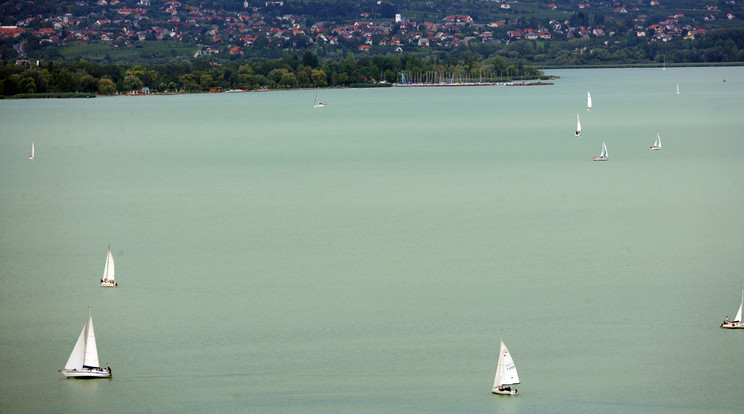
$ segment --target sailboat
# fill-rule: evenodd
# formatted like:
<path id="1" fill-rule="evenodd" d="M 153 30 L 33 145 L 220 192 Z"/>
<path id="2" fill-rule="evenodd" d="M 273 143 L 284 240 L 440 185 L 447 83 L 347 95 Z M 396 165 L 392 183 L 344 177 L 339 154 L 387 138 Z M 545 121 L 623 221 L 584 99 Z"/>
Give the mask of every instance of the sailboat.
<path id="1" fill-rule="evenodd" d="M 665 63 L 665 57 L 664 55 L 663 61 L 663 65 L 662 70 L 664 71 L 666 70 Z"/>
<path id="2" fill-rule="evenodd" d="M 679 85 L 677 82 L 676 87 L 676 94 L 680 94 Z"/>
<path id="3" fill-rule="evenodd" d="M 317 90 L 315 99 L 313 107 L 316 108 L 322 108 L 326 107 L 326 104 L 319 101 L 319 87 Z"/>
<path id="4" fill-rule="evenodd" d="M 99 361 L 97 348 L 92 319 L 92 310 L 89 310 L 89 317 L 85 324 L 69 358 L 64 369 L 57 370 L 68 378 L 90 379 L 93 378 L 112 378 L 111 368 L 101 368 Z"/>
<path id="5" fill-rule="evenodd" d="M 106 261 L 102 278 L 100 282 L 101 286 L 106 287 L 116 287 L 119 285 L 115 280 L 115 266 L 113 257 L 109 245 Z"/>
<path id="6" fill-rule="evenodd" d="M 579 116 L 577 113 L 577 125 L 575 133 L 575 136 L 580 136 L 581 134 L 581 126 Z"/>
<path id="7" fill-rule="evenodd" d="M 590 94 L 588 91 L 587 96 L 587 105 L 586 110 L 589 111 L 591 110 L 592 104 L 592 99 Z"/>
<path id="8" fill-rule="evenodd" d="M 744 329 L 744 325 L 742 325 L 742 311 L 744 307 L 744 287 L 742 290 L 742 300 L 739 308 L 733 321 L 729 321 L 728 316 L 720 326 L 721 328 L 730 329 Z"/>
<path id="9" fill-rule="evenodd" d="M 519 384 L 520 381 L 515 364 L 509 352 L 502 339 L 501 338 L 499 355 L 492 393 L 500 395 L 515 395 L 519 392 L 515 389 L 511 389 L 511 385 Z"/>
<path id="10" fill-rule="evenodd" d="M 595 161 L 607 161 L 608 159 L 608 155 L 607 148 L 604 141 L 602 141 L 602 149 L 600 155 L 597 157 L 593 157 L 594 162 Z"/>
<path id="11" fill-rule="evenodd" d="M 29 156 L 28 157 L 29 160 L 34 160 L 35 154 L 35 148 L 34 141 L 32 141 L 31 150 L 31 155 Z"/>
<path id="12" fill-rule="evenodd" d="M 653 150 L 660 150 L 661 148 L 661 142 L 660 137 L 658 132 L 657 131 L 657 136 L 655 141 L 653 145 L 648 149 Z"/>

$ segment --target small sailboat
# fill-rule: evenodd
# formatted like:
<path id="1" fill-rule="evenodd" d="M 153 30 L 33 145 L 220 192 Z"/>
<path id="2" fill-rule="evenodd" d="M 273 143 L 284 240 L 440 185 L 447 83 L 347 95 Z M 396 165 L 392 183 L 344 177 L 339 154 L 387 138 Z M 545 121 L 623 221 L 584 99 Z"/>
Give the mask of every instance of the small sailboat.
<path id="1" fill-rule="evenodd" d="M 664 71 L 666 70 L 665 61 L 665 57 L 664 55 L 663 61 L 663 65 L 662 70 Z"/>
<path id="2" fill-rule="evenodd" d="M 31 155 L 29 156 L 28 157 L 29 160 L 34 160 L 35 154 L 35 146 L 34 141 L 32 141 L 31 150 Z"/>
<path id="3" fill-rule="evenodd" d="M 725 320 L 720 326 L 721 328 L 728 329 L 744 329 L 744 325 L 742 325 L 742 311 L 744 308 L 744 289 L 742 289 L 742 299 L 739 308 L 733 321 L 729 321 L 728 316 L 726 316 Z"/>
<path id="4" fill-rule="evenodd" d="M 326 104 L 319 101 L 319 87 L 317 90 L 315 99 L 313 107 L 316 108 L 322 108 L 326 107 Z"/>
<path id="5" fill-rule="evenodd" d="M 597 157 L 593 157 L 594 162 L 595 161 L 607 161 L 608 159 L 608 153 L 607 148 L 604 141 L 602 141 L 602 149 L 600 155 Z"/>
<path id="6" fill-rule="evenodd" d="M 591 110 L 592 104 L 592 99 L 590 94 L 588 91 L 587 96 L 587 103 L 586 110 L 589 111 Z"/>
<path id="7" fill-rule="evenodd" d="M 580 136 L 581 134 L 581 125 L 578 113 L 577 116 L 577 125 L 575 133 L 575 136 Z"/>
<path id="8" fill-rule="evenodd" d="M 101 279 L 100 283 L 102 287 L 118 287 L 118 284 L 115 280 L 115 266 L 113 257 L 109 246 L 105 265 L 102 279 Z"/>
<path id="9" fill-rule="evenodd" d="M 492 393 L 500 395 L 514 395 L 519 394 L 517 390 L 510 387 L 512 385 L 519 384 L 520 381 L 515 364 L 509 352 L 502 339 L 501 338 L 499 355 Z"/>
<path id="10" fill-rule="evenodd" d="M 99 361 L 97 348 L 92 319 L 92 311 L 89 309 L 89 317 L 85 324 L 69 358 L 64 369 L 57 370 L 68 378 L 90 379 L 95 378 L 112 378 L 111 368 L 101 368 Z"/>
<path id="11" fill-rule="evenodd" d="M 676 87 L 676 94 L 680 94 L 679 85 L 677 82 Z"/>
<path id="12" fill-rule="evenodd" d="M 657 131 L 657 136 L 655 142 L 654 140 L 654 144 L 648 149 L 653 150 L 661 150 L 661 142 L 660 137 L 658 132 Z"/>

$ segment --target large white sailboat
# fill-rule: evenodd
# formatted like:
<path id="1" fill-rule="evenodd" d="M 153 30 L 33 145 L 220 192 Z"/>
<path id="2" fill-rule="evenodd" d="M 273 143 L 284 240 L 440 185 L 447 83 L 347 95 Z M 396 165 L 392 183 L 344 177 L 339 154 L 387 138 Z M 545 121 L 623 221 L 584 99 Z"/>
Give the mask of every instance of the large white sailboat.
<path id="1" fill-rule="evenodd" d="M 499 355 L 492 393 L 500 395 L 514 395 L 519 394 L 517 390 L 510 387 L 512 385 L 519 384 L 520 381 L 515 364 L 509 351 L 501 338 Z"/>
<path id="2" fill-rule="evenodd" d="M 575 133 L 575 136 L 580 136 L 581 134 L 581 125 L 578 113 L 577 116 L 577 125 Z"/>
<path id="3" fill-rule="evenodd" d="M 326 107 L 326 104 L 319 101 L 319 87 L 317 90 L 315 99 L 313 107 L 316 108 L 322 108 Z"/>
<path id="4" fill-rule="evenodd" d="M 116 287 L 119 285 L 115 280 L 115 266 L 113 257 L 109 245 L 106 261 L 102 278 L 100 282 L 102 287 Z"/>
<path id="5" fill-rule="evenodd" d="M 604 141 L 602 141 L 602 149 L 600 155 L 597 157 L 593 157 L 594 162 L 595 161 L 607 161 L 608 159 L 608 153 L 607 148 Z"/>
<path id="6" fill-rule="evenodd" d="M 661 150 L 661 142 L 660 137 L 658 132 L 657 131 L 657 136 L 655 141 L 653 145 L 648 149 L 652 150 Z"/>
<path id="7" fill-rule="evenodd" d="M 31 153 L 28 157 L 29 160 L 34 160 L 35 154 L 35 145 L 33 140 L 32 142 L 31 149 Z"/>
<path id="8" fill-rule="evenodd" d="M 730 329 L 744 329 L 744 325 L 742 323 L 742 312 L 744 308 L 744 287 L 742 290 L 742 299 L 739 308 L 733 321 L 729 321 L 728 316 L 720 326 L 721 328 Z"/>
<path id="9" fill-rule="evenodd" d="M 87 379 L 98 378 L 111 378 L 112 374 L 110 368 L 101 368 L 99 361 L 97 348 L 92 319 L 92 311 L 89 309 L 89 317 L 85 324 L 69 358 L 64 369 L 58 370 L 68 378 Z"/>
<path id="10" fill-rule="evenodd" d="M 590 111 L 592 107 L 592 99 L 590 94 L 588 91 L 587 96 L 587 102 L 586 111 Z"/>

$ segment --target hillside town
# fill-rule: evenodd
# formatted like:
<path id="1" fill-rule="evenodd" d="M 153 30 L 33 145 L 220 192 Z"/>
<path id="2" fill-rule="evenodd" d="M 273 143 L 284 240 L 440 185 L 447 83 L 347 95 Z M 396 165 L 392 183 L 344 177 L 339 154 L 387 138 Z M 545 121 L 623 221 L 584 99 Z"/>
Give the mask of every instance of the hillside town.
<path id="1" fill-rule="evenodd" d="M 251 55 L 253 51 L 265 48 L 300 50 L 310 48 L 343 49 L 379 53 L 400 53 L 426 49 L 451 49 L 474 42 L 498 44 L 521 40 L 577 39 L 582 38 L 604 39 L 608 43 L 620 37 L 635 37 L 649 41 L 668 42 L 676 38 L 691 40 L 704 36 L 714 21 L 735 21 L 742 13 L 740 0 L 729 0 L 704 4 L 693 13 L 664 14 L 663 0 L 646 2 L 614 2 L 587 0 L 581 3 L 567 1 L 540 5 L 541 15 L 557 17 L 542 20 L 534 18 L 525 19 L 520 9 L 529 5 L 534 8 L 535 4 L 517 1 L 483 0 L 496 18 L 488 20 L 467 15 L 444 15 L 435 19 L 419 19 L 407 16 L 393 4 L 389 4 L 390 17 L 381 16 L 374 11 L 361 9 L 351 21 L 338 23 L 330 20 L 312 19 L 308 16 L 284 13 L 286 6 L 283 1 L 243 2 L 240 10 L 224 10 L 207 7 L 204 3 L 191 2 L 144 0 L 78 0 L 70 3 L 70 9 L 77 11 L 54 15 L 41 14 L 20 18 L 12 24 L 0 27 L 0 38 L 23 39 L 27 42 L 14 48 L 22 58 L 26 57 L 24 49 L 98 42 L 117 47 L 133 47 L 140 42 L 150 41 L 187 43 L 195 46 L 194 57 L 216 54 L 227 55 Z M 425 6 L 445 14 L 429 1 Z"/>

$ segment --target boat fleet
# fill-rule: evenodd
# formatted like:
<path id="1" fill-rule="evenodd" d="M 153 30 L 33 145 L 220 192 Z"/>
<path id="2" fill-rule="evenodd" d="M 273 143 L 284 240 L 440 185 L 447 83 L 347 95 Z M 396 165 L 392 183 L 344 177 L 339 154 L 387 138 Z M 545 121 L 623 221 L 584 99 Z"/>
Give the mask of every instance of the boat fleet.
<path id="1" fill-rule="evenodd" d="M 92 309 L 89 309 L 89 314 L 64 368 L 59 370 L 66 378 L 79 379 L 112 378 L 112 372 L 110 367 L 101 367 L 93 324 Z M 495 376 L 492 388 L 492 394 L 508 396 L 518 395 L 517 389 L 511 387 L 521 383 L 514 360 L 504 342 L 503 335 L 500 339 L 500 344 Z M 113 255 L 109 245 L 107 252 L 103 273 L 100 283 L 100 287 L 113 288 L 118 287 L 115 274 L 115 267 Z M 742 313 L 744 309 L 744 285 L 741 294 L 741 303 L 732 321 L 727 315 L 719 327 L 723 329 L 744 329 L 742 321 Z M 592 157 L 594 161 L 607 161 L 609 158 L 606 144 L 603 139 L 599 156 Z M 657 131 L 655 140 L 648 150 L 661 150 L 662 146 L 660 135 Z M 575 137 L 581 136 L 582 128 L 579 115 L 577 113 Z M 319 89 L 313 104 L 313 108 L 322 108 L 327 105 L 319 101 Z M 587 92 L 587 100 L 586 111 L 590 112 L 592 108 L 592 98 L 590 92 Z M 32 140 L 31 147 L 31 153 L 28 157 L 29 161 L 35 159 L 35 144 Z M 679 83 L 676 87 L 676 94 L 679 94 Z"/>
<path id="2" fill-rule="evenodd" d="M 608 161 L 609 159 L 607 147 L 604 139 L 601 143 L 601 150 L 599 155 L 592 157 L 593 161 Z M 656 151 L 662 149 L 661 139 L 658 130 L 655 139 L 653 143 L 649 148 L 649 150 Z M 576 121 L 576 129 L 574 133 L 575 136 L 580 136 L 582 132 L 582 128 L 579 115 L 577 112 Z M 587 92 L 587 101 L 586 110 L 587 112 L 591 111 L 592 105 L 592 98 L 590 92 Z M 679 85 L 677 82 L 676 89 L 676 94 L 680 94 Z"/>

